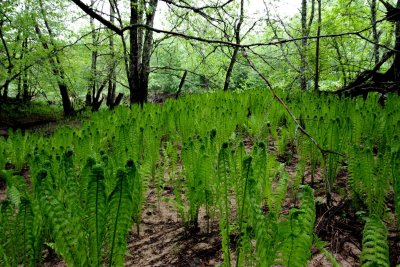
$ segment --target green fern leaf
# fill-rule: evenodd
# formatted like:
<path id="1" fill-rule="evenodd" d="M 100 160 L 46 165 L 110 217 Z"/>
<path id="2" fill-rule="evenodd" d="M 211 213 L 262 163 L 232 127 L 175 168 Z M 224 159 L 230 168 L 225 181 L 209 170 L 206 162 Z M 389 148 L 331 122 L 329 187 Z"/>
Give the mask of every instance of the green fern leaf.
<path id="1" fill-rule="evenodd" d="M 109 255 L 109 266 L 122 266 L 124 262 L 124 258 L 126 247 L 126 237 L 132 222 L 131 218 L 132 212 L 132 197 L 130 192 L 127 172 L 120 168 L 117 172 L 117 182 L 114 190 L 111 194 L 108 201 L 108 209 L 110 229 L 112 234 L 110 238 L 110 247 L 111 249 Z"/>
<path id="2" fill-rule="evenodd" d="M 104 180 L 104 171 L 102 165 L 95 165 L 93 168 L 91 173 L 87 191 L 87 211 L 89 231 L 89 240 L 91 257 L 91 266 L 100 266 L 101 260 L 101 248 L 103 243 L 104 235 L 104 229 L 106 218 L 106 198 Z"/>
<path id="3" fill-rule="evenodd" d="M 389 250 L 387 240 L 387 229 L 386 227 L 379 217 L 375 215 L 371 215 L 370 217 L 366 219 L 366 223 L 363 231 L 362 250 L 361 261 L 363 266 L 390 266 L 389 261 Z"/>

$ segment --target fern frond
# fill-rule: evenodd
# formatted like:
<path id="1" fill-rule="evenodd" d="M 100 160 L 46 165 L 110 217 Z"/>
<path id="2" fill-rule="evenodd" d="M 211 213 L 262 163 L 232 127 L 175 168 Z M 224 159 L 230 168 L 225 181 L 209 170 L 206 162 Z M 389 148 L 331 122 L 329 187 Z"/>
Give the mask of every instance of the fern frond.
<path id="1" fill-rule="evenodd" d="M 217 173 L 218 177 L 218 183 L 220 186 L 218 191 L 219 197 L 218 201 L 219 205 L 220 213 L 220 229 L 222 236 L 222 245 L 224 253 L 224 263 L 226 266 L 230 266 L 230 241 L 229 237 L 230 229 L 229 217 L 230 212 L 229 199 L 229 183 L 231 172 L 229 158 L 229 146 L 228 142 L 225 142 L 220 150 L 218 157 L 218 169 Z"/>
<path id="2" fill-rule="evenodd" d="M 90 176 L 90 180 L 88 184 L 87 195 L 87 212 L 89 232 L 90 258 L 92 266 L 100 266 L 101 260 L 101 248 L 103 243 L 106 217 L 106 198 L 104 180 L 104 171 L 102 165 L 95 165 L 92 169 Z"/>
<path id="3" fill-rule="evenodd" d="M 398 224 L 400 224 L 400 149 L 399 149 L 392 151 L 391 164 L 392 175 L 394 194 L 394 203 Z"/>
<path id="4" fill-rule="evenodd" d="M 281 232 L 283 241 L 277 254 L 276 262 L 285 266 L 306 266 L 311 256 L 311 250 L 313 238 L 313 229 L 316 216 L 313 191 L 309 186 L 303 186 L 301 193 L 301 207 L 298 209 L 291 209 L 289 221 L 281 223 Z"/>
<path id="5" fill-rule="evenodd" d="M 276 184 L 276 188 L 273 190 L 271 199 L 268 200 L 270 210 L 276 215 L 277 217 L 280 212 L 282 208 L 283 203 L 285 199 L 287 191 L 289 177 L 288 173 L 284 170 L 281 170 L 280 178 Z"/>
<path id="6" fill-rule="evenodd" d="M 55 241 L 55 249 L 65 260 L 70 266 L 80 266 L 85 265 L 86 256 L 85 244 L 83 240 L 81 225 L 72 223 L 70 211 L 66 210 L 64 205 L 54 196 L 52 190 L 46 182 L 47 174 L 46 170 L 39 171 L 38 183 L 40 195 L 40 200 L 41 208 L 45 213 L 52 226 L 51 230 Z"/>
<path id="7" fill-rule="evenodd" d="M 390 266 L 389 261 L 389 249 L 387 239 L 387 228 L 379 217 L 375 215 L 371 215 L 370 217 L 366 219 L 366 223 L 364 227 L 363 233 L 362 248 L 361 261 L 364 266 Z"/>
<path id="8" fill-rule="evenodd" d="M 117 182 L 114 190 L 111 194 L 108 201 L 108 210 L 110 230 L 111 235 L 109 241 L 110 248 L 109 259 L 109 266 L 122 266 L 124 262 L 124 258 L 126 247 L 126 237 L 131 224 L 132 206 L 132 197 L 130 191 L 127 172 L 123 169 L 119 169 L 116 174 Z"/>

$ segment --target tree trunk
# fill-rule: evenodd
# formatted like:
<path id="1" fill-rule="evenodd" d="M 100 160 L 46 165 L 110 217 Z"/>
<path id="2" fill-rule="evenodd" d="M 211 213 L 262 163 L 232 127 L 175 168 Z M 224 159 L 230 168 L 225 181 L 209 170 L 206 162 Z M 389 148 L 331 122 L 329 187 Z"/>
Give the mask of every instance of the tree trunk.
<path id="1" fill-rule="evenodd" d="M 143 104 L 147 101 L 148 93 L 148 82 L 150 71 L 150 61 L 153 43 L 153 32 L 150 30 L 146 30 L 145 34 L 142 32 L 145 30 L 137 27 L 130 27 L 130 47 L 129 70 L 129 81 L 130 97 L 131 103 L 138 103 L 143 106 Z M 140 5 L 138 0 L 131 0 L 131 13 L 130 24 L 133 25 L 139 24 L 142 19 L 141 17 L 144 12 L 140 9 L 146 7 Z M 154 19 L 158 3 L 158 0 L 151 0 L 146 14 L 146 26 L 153 27 Z M 144 42 L 142 45 L 143 34 L 144 34 Z"/>
<path id="2" fill-rule="evenodd" d="M 109 72 L 108 87 L 106 104 L 111 110 L 114 106 L 115 97 L 116 91 L 116 74 L 115 70 L 116 62 L 115 57 L 114 38 L 112 32 L 110 31 L 109 43 L 110 57 L 111 63 Z M 114 25 L 115 8 L 111 0 L 110 2 L 110 22 Z"/>
<path id="3" fill-rule="evenodd" d="M 153 31 L 147 29 L 146 31 L 142 53 L 141 67 L 140 78 L 140 85 L 141 87 L 139 91 L 139 102 L 142 106 L 147 100 L 148 96 L 148 87 L 150 71 L 150 63 L 151 55 L 153 47 Z M 158 0 L 151 0 L 150 3 L 149 9 L 146 15 L 146 25 L 149 27 L 153 27 L 154 19 L 158 3 Z"/>
<path id="4" fill-rule="evenodd" d="M 2 29 L 2 25 L 0 25 L 0 37 L 6 54 L 8 63 L 7 70 L 7 77 L 5 82 L 3 86 L 3 92 L 2 96 L 0 91 L 0 97 L 7 99 L 8 97 L 8 90 L 10 82 L 10 79 L 13 67 L 12 58 L 12 57 L 8 48 L 8 46 L 5 40 L 4 35 Z"/>
<path id="5" fill-rule="evenodd" d="M 308 77 L 307 73 L 308 65 L 307 54 L 309 43 L 308 39 L 305 38 L 301 40 L 300 63 L 300 71 L 299 75 L 300 85 L 301 90 L 305 91 L 309 89 L 308 86 Z M 313 22 L 315 9 L 315 0 L 311 0 L 311 10 L 309 20 L 307 23 L 307 19 L 308 9 L 307 0 L 302 0 L 301 11 L 301 25 L 302 37 L 309 37 L 311 27 Z"/>
<path id="6" fill-rule="evenodd" d="M 322 6 L 322 0 L 317 0 L 318 6 L 318 23 L 317 30 L 316 49 L 316 54 L 315 71 L 314 90 L 317 91 L 319 91 L 319 73 L 320 55 L 320 42 L 321 28 L 321 24 L 322 20 L 321 15 L 322 10 L 321 4 Z"/>
<path id="7" fill-rule="evenodd" d="M 52 68 L 53 73 L 56 78 L 62 100 L 64 115 L 66 116 L 70 116 L 74 114 L 74 110 L 71 103 L 68 92 L 68 88 L 65 79 L 65 74 L 63 68 L 62 68 L 60 59 L 56 53 L 54 58 L 49 56 L 49 62 Z M 39 0 L 41 11 L 44 21 L 47 30 L 49 35 L 49 39 L 52 46 L 55 47 L 54 36 L 51 28 L 47 20 L 46 14 L 44 9 L 42 0 Z M 35 30 L 41 42 L 44 49 L 49 50 L 49 46 L 43 37 L 39 26 L 36 21 L 35 26 Z"/>
<path id="8" fill-rule="evenodd" d="M 22 75 L 22 81 L 23 101 L 25 102 L 29 101 L 30 95 L 29 91 L 28 76 L 28 71 L 24 65 L 22 71 L 21 69 Z M 23 58 L 23 56 L 26 51 L 28 51 L 28 38 L 26 38 L 24 39 L 22 47 L 23 47 L 23 51 L 21 54 L 21 61 Z"/>
<path id="9" fill-rule="evenodd" d="M 188 71 L 186 69 L 182 77 L 177 91 L 175 97 L 175 99 L 178 99 L 179 96 L 185 82 Z"/>
<path id="10" fill-rule="evenodd" d="M 148 89 L 148 82 L 150 71 L 150 60 L 153 44 L 153 35 L 152 30 L 147 29 L 145 30 L 139 26 L 134 26 L 140 24 L 143 20 L 143 15 L 146 14 L 146 26 L 151 27 L 153 26 L 154 18 L 158 4 L 158 0 L 145 1 L 141 0 L 130 0 L 130 17 L 129 38 L 130 47 L 128 56 L 128 47 L 123 36 L 124 30 L 122 18 L 115 0 L 109 0 L 114 7 L 118 15 L 119 24 L 121 28 L 119 28 L 109 21 L 100 16 L 88 6 L 79 0 L 71 0 L 85 12 L 98 20 L 103 24 L 116 33 L 121 36 L 122 44 L 124 52 L 124 60 L 130 94 L 130 104 L 137 103 L 142 104 L 147 101 Z"/>
<path id="11" fill-rule="evenodd" d="M 379 64 L 378 63 L 380 59 L 379 54 L 379 35 L 377 29 L 377 24 L 376 26 L 377 21 L 376 17 L 377 13 L 377 0 L 372 0 L 371 5 L 371 20 L 373 37 L 374 47 L 374 58 L 375 64 Z"/>
<path id="12" fill-rule="evenodd" d="M 237 57 L 239 50 L 239 46 L 236 46 L 234 49 L 226 75 L 224 86 L 224 91 L 227 91 L 229 88 L 231 77 L 237 58 Z M 243 22 L 244 18 L 244 0 L 241 0 L 240 9 L 240 15 L 239 20 L 234 30 L 235 32 L 235 38 L 236 44 L 240 45 L 241 39 L 240 34 L 241 26 Z"/>
<path id="13" fill-rule="evenodd" d="M 140 102 L 139 93 L 140 88 L 139 67 L 139 50 L 138 35 L 139 27 L 132 27 L 129 31 L 130 35 L 130 43 L 129 74 L 128 81 L 129 79 L 130 100 L 131 104 Z M 130 0 L 130 11 L 131 15 L 130 20 L 130 25 L 134 25 L 139 23 L 139 0 Z"/>
<path id="14" fill-rule="evenodd" d="M 393 79 L 393 81 L 397 82 L 400 81 L 400 53 L 398 52 L 395 53 L 394 61 L 393 63 L 390 71 L 392 71 Z M 396 39 L 395 48 L 393 48 L 397 51 L 400 51 L 400 23 L 398 20 L 395 25 L 395 29 Z M 398 0 L 396 6 L 398 8 L 400 8 L 400 0 Z"/>
<path id="15" fill-rule="evenodd" d="M 68 90 L 67 86 L 65 82 L 65 77 L 64 72 L 61 66 L 60 65 L 60 61 L 58 57 L 56 56 L 55 58 L 51 57 L 49 57 L 49 62 L 51 66 L 53 74 L 56 78 L 62 100 L 64 115 L 67 116 L 73 115 L 74 111 L 69 97 Z M 36 22 L 35 26 L 35 30 L 43 47 L 45 50 L 49 50 L 49 46 L 47 42 L 46 42 L 40 29 L 38 24 Z M 53 34 L 52 33 L 49 27 L 47 26 L 48 31 L 49 31 L 49 35 Z M 42 8 L 43 12 L 45 11 Z M 51 40 L 51 36 L 50 35 L 50 40 Z M 46 24 L 46 20 L 45 18 L 45 22 Z"/>
<path id="16" fill-rule="evenodd" d="M 307 81 L 306 72 L 307 62 L 306 55 L 308 43 L 308 40 L 305 38 L 301 40 L 301 45 L 300 66 L 300 86 L 301 90 L 306 91 L 307 89 Z M 304 37 L 308 36 L 307 29 L 307 0 L 302 0 L 301 11 L 301 16 L 302 36 Z"/>
<path id="17" fill-rule="evenodd" d="M 91 68 L 90 75 L 88 83 L 88 87 L 86 97 L 86 106 L 90 106 L 95 103 L 94 102 L 96 90 L 97 76 L 97 70 L 98 44 L 97 40 L 98 40 L 97 36 L 94 22 L 94 18 L 90 17 L 90 22 L 91 32 L 92 42 L 91 63 Z M 95 1 L 91 0 L 91 7 L 93 8 Z"/>

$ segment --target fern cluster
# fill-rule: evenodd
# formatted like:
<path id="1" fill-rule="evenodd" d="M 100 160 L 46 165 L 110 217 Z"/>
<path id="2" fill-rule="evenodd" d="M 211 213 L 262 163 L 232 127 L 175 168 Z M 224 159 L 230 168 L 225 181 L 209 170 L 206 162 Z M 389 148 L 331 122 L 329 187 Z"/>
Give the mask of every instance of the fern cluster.
<path id="1" fill-rule="evenodd" d="M 371 95 L 366 99 L 339 99 L 336 95 L 292 94 L 285 99 L 298 121 L 323 147 L 347 154 L 347 159 L 334 154 L 322 155 L 313 143 L 305 136 L 268 92 L 259 90 L 227 93 L 221 92 L 183 97 L 178 101 L 168 100 L 162 105 L 145 104 L 143 108 L 133 105 L 131 109 L 119 107 L 111 111 L 101 111 L 95 114 L 78 129 L 65 126 L 58 129 L 49 137 L 34 133 L 11 132 L 8 139 L 0 138 L 0 179 L 6 183 L 7 197 L 0 205 L 0 266 L 41 265 L 43 248 L 50 247 L 70 265 L 93 266 L 105 265 L 122 266 L 126 252 L 126 235 L 132 225 L 140 226 L 142 209 L 148 189 L 155 188 L 161 202 L 164 185 L 173 187 L 174 202 L 181 220 L 188 229 L 200 226 L 200 209 L 205 209 L 208 220 L 218 220 L 226 266 L 236 260 L 237 266 L 270 266 L 276 264 L 288 266 L 304 266 L 309 258 L 313 235 L 315 212 L 312 189 L 304 185 L 306 172 L 310 172 L 313 186 L 316 171 L 322 167 L 328 190 L 336 190 L 336 178 L 341 170 L 348 172 L 351 194 L 356 208 L 368 211 L 368 218 L 364 233 L 365 242 L 363 255 L 371 255 L 386 242 L 383 220 L 391 187 L 394 192 L 394 203 L 398 221 L 400 216 L 400 150 L 399 143 L 400 113 L 398 109 L 399 96 L 389 96 L 385 109 L 378 106 L 376 96 Z M 291 197 L 300 200 L 300 206 L 292 209 L 285 215 L 285 200 Z M 370 237 L 371 229 L 377 229 L 374 239 L 383 243 L 378 246 L 372 245 Z M 297 162 L 295 174 L 291 175 L 285 170 Z M 21 168 L 29 166 L 29 175 L 21 176 Z M 372 261 L 369 256 L 363 256 L 365 263 Z"/>

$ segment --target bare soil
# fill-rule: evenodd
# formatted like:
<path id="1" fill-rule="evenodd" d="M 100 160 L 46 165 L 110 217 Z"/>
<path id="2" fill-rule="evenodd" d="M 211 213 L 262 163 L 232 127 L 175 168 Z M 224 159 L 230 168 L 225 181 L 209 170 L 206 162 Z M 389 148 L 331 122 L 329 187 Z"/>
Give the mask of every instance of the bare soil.
<path id="1" fill-rule="evenodd" d="M 209 231 L 207 231 L 207 224 L 205 214 L 200 214 L 199 229 L 191 231 L 184 227 L 173 204 L 168 199 L 174 198 L 169 187 L 165 187 L 162 197 L 167 201 L 158 202 L 158 198 L 154 189 L 150 189 L 143 212 L 143 215 L 138 234 L 137 229 L 132 229 L 128 241 L 129 254 L 125 266 L 216 266 L 222 263 L 221 256 L 221 242 L 219 236 L 219 231 L 218 224 L 212 223 Z"/>

